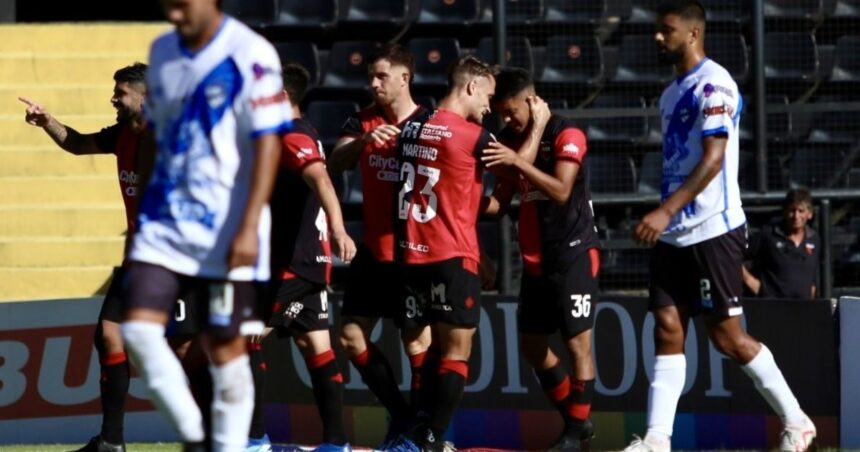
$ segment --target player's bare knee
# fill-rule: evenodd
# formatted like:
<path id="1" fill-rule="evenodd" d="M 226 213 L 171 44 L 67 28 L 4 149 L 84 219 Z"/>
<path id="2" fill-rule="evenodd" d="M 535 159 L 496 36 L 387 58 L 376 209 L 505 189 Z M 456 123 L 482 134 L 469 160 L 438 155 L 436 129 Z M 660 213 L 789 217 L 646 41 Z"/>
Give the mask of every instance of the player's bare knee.
<path id="1" fill-rule="evenodd" d="M 522 354 L 526 361 L 533 367 L 540 369 L 544 369 L 552 367 L 556 364 L 557 360 L 551 351 L 548 346 L 548 339 L 539 336 L 522 334 L 520 340 Z"/>
<path id="2" fill-rule="evenodd" d="M 110 354 L 121 353 L 124 349 L 124 344 L 123 342 L 119 324 L 115 322 L 104 320 L 102 320 L 98 333 L 100 335 L 96 338 L 101 344 L 105 353 Z"/>
<path id="3" fill-rule="evenodd" d="M 572 356 L 576 360 L 591 359 L 592 355 L 592 339 L 590 330 L 578 335 L 568 341 L 568 348 Z"/>
<path id="4" fill-rule="evenodd" d="M 364 351 L 366 347 L 365 333 L 358 323 L 351 322 L 343 325 L 340 332 L 339 341 L 342 348 L 349 356 L 354 356 Z"/>

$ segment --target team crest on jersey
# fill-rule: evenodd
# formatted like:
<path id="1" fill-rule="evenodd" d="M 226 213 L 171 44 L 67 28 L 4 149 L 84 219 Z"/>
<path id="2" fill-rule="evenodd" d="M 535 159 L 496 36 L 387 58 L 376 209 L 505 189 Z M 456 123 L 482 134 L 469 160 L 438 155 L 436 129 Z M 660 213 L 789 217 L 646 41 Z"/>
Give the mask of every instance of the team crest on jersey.
<path id="1" fill-rule="evenodd" d="M 226 91 L 225 87 L 217 83 L 207 86 L 205 90 L 205 94 L 207 102 L 210 108 L 215 109 L 221 106 L 226 100 Z"/>
<path id="2" fill-rule="evenodd" d="M 418 139 L 419 134 L 421 129 L 422 123 L 420 122 L 411 121 L 406 123 L 403 130 L 402 135 L 403 139 L 404 138 Z"/>
<path id="3" fill-rule="evenodd" d="M 808 256 L 809 255 L 813 255 L 815 249 L 815 245 L 811 243 L 806 243 L 805 246 L 805 250 Z"/>

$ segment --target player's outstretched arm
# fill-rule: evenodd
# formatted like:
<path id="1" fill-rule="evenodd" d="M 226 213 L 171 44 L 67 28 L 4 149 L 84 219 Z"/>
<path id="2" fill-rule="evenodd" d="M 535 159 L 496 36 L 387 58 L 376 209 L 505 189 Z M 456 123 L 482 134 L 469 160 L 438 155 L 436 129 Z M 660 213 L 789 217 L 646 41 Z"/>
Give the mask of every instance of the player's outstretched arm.
<path id="1" fill-rule="evenodd" d="M 337 142 L 331 154 L 327 160 L 329 168 L 334 172 L 340 172 L 348 170 L 355 167 L 364 148 L 369 144 L 380 146 L 384 145 L 387 141 L 395 139 L 399 136 L 400 130 L 395 126 L 388 124 L 383 124 L 366 133 L 360 137 L 350 136 L 341 137 Z"/>
<path id="2" fill-rule="evenodd" d="M 697 164 L 682 185 L 660 206 L 645 216 L 639 224 L 634 228 L 633 237 L 636 242 L 644 245 L 653 246 L 666 228 L 674 215 L 695 199 L 695 197 L 705 189 L 710 182 L 721 170 L 729 137 L 722 135 L 715 135 L 702 138 L 703 153 L 701 161 Z"/>
<path id="3" fill-rule="evenodd" d="M 81 134 L 74 129 L 63 124 L 58 121 L 42 106 L 36 102 L 26 97 L 21 96 L 18 99 L 27 106 L 25 114 L 25 121 L 32 125 L 40 127 L 49 135 L 56 144 L 66 151 L 76 155 L 96 154 L 103 153 L 97 146 L 95 138 L 96 134 Z"/>
<path id="4" fill-rule="evenodd" d="M 274 184 L 280 155 L 281 143 L 277 134 L 265 134 L 255 139 L 255 158 L 253 172 L 251 179 L 251 188 L 240 227 L 231 245 L 228 263 L 230 269 L 238 267 L 251 266 L 255 264 L 259 251 L 258 235 L 259 220 L 263 207 L 268 203 Z"/>
<path id="5" fill-rule="evenodd" d="M 516 182 L 512 179 L 500 178 L 495 185 L 491 195 L 483 197 L 481 201 L 480 211 L 482 215 L 494 217 L 502 215 L 506 213 L 509 207 L 516 190 Z"/>
<path id="6" fill-rule="evenodd" d="M 301 173 L 304 180 L 314 192 L 327 216 L 332 240 L 333 250 L 341 261 L 349 263 L 356 254 L 356 246 L 353 240 L 346 232 L 342 213 L 335 190 L 326 170 L 325 165 L 321 162 L 315 162 L 305 167 Z"/>

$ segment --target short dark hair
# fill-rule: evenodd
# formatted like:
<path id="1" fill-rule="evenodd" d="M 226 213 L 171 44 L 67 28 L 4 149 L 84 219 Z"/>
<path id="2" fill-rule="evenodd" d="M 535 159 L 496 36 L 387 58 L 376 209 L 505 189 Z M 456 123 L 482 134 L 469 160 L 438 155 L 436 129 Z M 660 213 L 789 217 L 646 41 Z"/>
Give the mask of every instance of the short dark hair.
<path id="1" fill-rule="evenodd" d="M 303 101 L 308 89 L 310 82 L 310 74 L 308 70 L 301 65 L 296 63 L 288 63 L 283 67 L 282 72 L 283 83 L 284 89 L 287 93 L 292 104 L 297 105 Z"/>
<path id="2" fill-rule="evenodd" d="M 525 90 L 534 86 L 534 80 L 530 72 L 523 68 L 513 67 L 508 67 L 501 69 L 496 77 L 496 86 L 494 100 L 505 100 L 516 96 Z"/>
<path id="3" fill-rule="evenodd" d="M 813 199 L 808 189 L 802 187 L 794 189 L 788 191 L 783 201 L 783 209 L 789 208 L 793 205 L 801 203 L 805 203 L 810 209 L 813 205 Z"/>
<path id="4" fill-rule="evenodd" d="M 116 83 L 137 83 L 145 85 L 146 83 L 146 72 L 148 67 L 145 63 L 135 62 L 134 64 L 121 68 L 115 72 L 113 78 Z"/>
<path id="5" fill-rule="evenodd" d="M 373 64 L 380 60 L 386 60 L 393 65 L 400 65 L 406 67 L 409 73 L 410 83 L 415 73 L 415 61 L 413 56 L 409 50 L 405 46 L 395 43 L 386 43 L 377 48 L 371 55 L 368 64 Z"/>
<path id="6" fill-rule="evenodd" d="M 473 77 L 495 77 L 499 70 L 498 66 L 491 65 L 471 55 L 467 55 L 458 59 L 450 66 L 448 74 L 448 86 L 449 90 L 455 87 L 463 84 Z"/>
<path id="7" fill-rule="evenodd" d="M 677 15 L 686 20 L 696 20 L 704 23 L 706 20 L 706 11 L 703 5 L 697 0 L 666 0 L 659 4 L 656 9 L 656 14 L 660 17 L 671 14 Z"/>

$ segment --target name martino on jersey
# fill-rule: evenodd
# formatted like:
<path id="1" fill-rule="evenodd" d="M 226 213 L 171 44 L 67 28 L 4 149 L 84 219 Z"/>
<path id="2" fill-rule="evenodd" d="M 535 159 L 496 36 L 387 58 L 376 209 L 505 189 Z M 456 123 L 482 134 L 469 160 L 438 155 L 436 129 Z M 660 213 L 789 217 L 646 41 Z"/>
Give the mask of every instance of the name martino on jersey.
<path id="1" fill-rule="evenodd" d="M 134 260 L 152 263 L 185 275 L 236 280 L 268 280 L 269 268 L 268 258 L 270 221 L 267 207 L 261 214 L 259 225 L 259 255 L 255 268 L 227 269 L 229 248 L 240 226 L 250 192 L 255 155 L 255 138 L 284 130 L 290 117 L 290 109 L 282 90 L 280 61 L 273 47 L 263 38 L 238 21 L 225 16 L 216 36 L 200 50 L 193 53 L 183 47 L 179 35 L 173 30 L 156 39 L 151 49 L 147 81 L 149 92 L 146 113 L 155 130 L 158 149 L 156 164 L 140 207 L 139 228 L 130 256 Z"/>
<path id="2" fill-rule="evenodd" d="M 704 59 L 691 72 L 671 83 L 664 91 L 660 99 L 663 139 L 663 171 L 661 187 L 661 196 L 664 201 L 678 189 L 703 157 L 703 139 L 713 136 L 724 136 L 728 138 L 721 170 L 695 199 L 674 216 L 660 240 L 676 246 L 688 246 L 723 234 L 744 224 L 746 220 L 741 205 L 740 192 L 737 180 L 739 155 L 738 126 L 743 103 L 736 84 L 726 70 L 712 60 Z"/>

